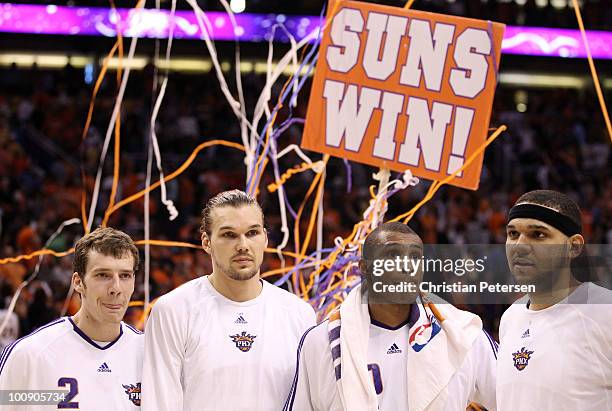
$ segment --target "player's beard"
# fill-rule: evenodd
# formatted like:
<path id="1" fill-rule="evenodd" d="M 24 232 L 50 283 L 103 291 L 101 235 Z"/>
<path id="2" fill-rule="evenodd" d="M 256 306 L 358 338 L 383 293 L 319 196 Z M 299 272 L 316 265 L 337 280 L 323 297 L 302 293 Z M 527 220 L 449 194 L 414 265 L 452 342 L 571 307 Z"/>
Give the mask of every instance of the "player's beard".
<path id="1" fill-rule="evenodd" d="M 232 268 L 231 265 L 226 266 L 219 264 L 220 270 L 229 278 L 233 280 L 240 281 L 246 281 L 251 279 L 258 274 L 259 270 L 259 266 L 253 266 L 251 270 L 245 271 L 239 271 Z"/>
<path id="2" fill-rule="evenodd" d="M 535 264 L 530 275 L 518 275 L 514 272 L 512 272 L 518 285 L 534 285 L 537 293 L 549 293 L 559 288 L 566 288 L 570 284 L 559 283 L 562 272 L 570 267 L 570 260 L 567 255 L 566 245 L 539 245 L 538 256 L 530 256 L 530 258 Z"/>

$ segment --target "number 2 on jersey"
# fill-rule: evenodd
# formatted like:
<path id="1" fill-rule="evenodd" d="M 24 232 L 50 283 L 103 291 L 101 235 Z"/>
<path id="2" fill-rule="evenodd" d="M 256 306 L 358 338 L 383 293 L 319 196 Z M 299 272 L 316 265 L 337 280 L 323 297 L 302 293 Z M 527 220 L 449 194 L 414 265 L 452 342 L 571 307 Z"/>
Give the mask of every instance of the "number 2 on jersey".
<path id="1" fill-rule="evenodd" d="M 381 394 L 383 390 L 383 386 L 381 374 L 379 366 L 376 364 L 368 364 L 368 371 L 372 371 L 372 376 L 375 389 L 377 395 Z"/>
<path id="2" fill-rule="evenodd" d="M 76 401 L 71 401 L 78 393 L 78 381 L 73 378 L 67 378 L 66 377 L 58 379 L 58 387 L 62 387 L 69 386 L 69 391 L 65 399 L 58 404 L 57 409 L 75 409 L 79 408 L 79 403 Z"/>

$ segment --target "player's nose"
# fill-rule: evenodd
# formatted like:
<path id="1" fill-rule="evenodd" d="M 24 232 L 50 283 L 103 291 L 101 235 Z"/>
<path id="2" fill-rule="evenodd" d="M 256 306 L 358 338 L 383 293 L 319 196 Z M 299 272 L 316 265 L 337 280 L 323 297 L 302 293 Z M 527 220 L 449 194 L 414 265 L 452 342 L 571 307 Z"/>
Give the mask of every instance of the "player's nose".
<path id="1" fill-rule="evenodd" d="M 109 293 L 112 295 L 118 294 L 121 292 L 120 283 L 120 279 L 118 274 L 114 275 L 109 287 Z"/>
<path id="2" fill-rule="evenodd" d="M 511 251 L 514 256 L 519 256 L 529 254 L 531 250 L 531 244 L 527 236 L 521 233 L 518 238 L 513 243 L 508 245 Z"/>
<path id="3" fill-rule="evenodd" d="M 236 244 L 236 249 L 241 252 L 248 251 L 247 240 L 246 236 L 243 234 L 244 235 L 240 235 Z"/>

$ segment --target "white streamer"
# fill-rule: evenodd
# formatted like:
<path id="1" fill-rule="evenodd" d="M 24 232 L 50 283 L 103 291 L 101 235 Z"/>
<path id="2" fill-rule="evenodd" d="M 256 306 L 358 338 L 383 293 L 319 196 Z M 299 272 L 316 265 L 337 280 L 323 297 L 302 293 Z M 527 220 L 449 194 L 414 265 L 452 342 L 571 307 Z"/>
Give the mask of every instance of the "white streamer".
<path id="1" fill-rule="evenodd" d="M 40 267 L 45 256 L 41 255 L 38 260 L 37 264 L 32 274 L 18 286 L 18 287 L 12 298 L 3 321 L 0 325 L 0 335 L 2 334 L 9 321 L 22 290 L 32 281 L 37 277 Z M 67 226 L 81 223 L 81 219 L 77 218 L 72 218 L 61 223 L 60 225 L 44 244 L 43 249 L 46 249 L 63 230 Z"/>

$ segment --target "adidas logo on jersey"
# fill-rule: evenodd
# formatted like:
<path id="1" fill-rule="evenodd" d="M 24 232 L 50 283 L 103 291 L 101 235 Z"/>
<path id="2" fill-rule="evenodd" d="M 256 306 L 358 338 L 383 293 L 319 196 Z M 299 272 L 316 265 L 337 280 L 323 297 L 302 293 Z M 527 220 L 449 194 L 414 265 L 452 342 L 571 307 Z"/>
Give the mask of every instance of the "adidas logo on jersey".
<path id="1" fill-rule="evenodd" d="M 521 338 L 529 338 L 530 336 L 530 332 L 528 328 L 522 335 Z"/>
<path id="2" fill-rule="evenodd" d="M 396 343 L 393 343 L 390 347 L 387 352 L 387 354 L 401 353 L 402 351 L 397 345 Z"/>
<path id="3" fill-rule="evenodd" d="M 100 372 L 111 372 L 111 370 L 105 361 L 98 369 L 97 371 Z"/>
<path id="4" fill-rule="evenodd" d="M 238 318 L 235 321 L 236 324 L 246 324 L 248 323 L 244 318 L 242 314 L 239 314 Z"/>

